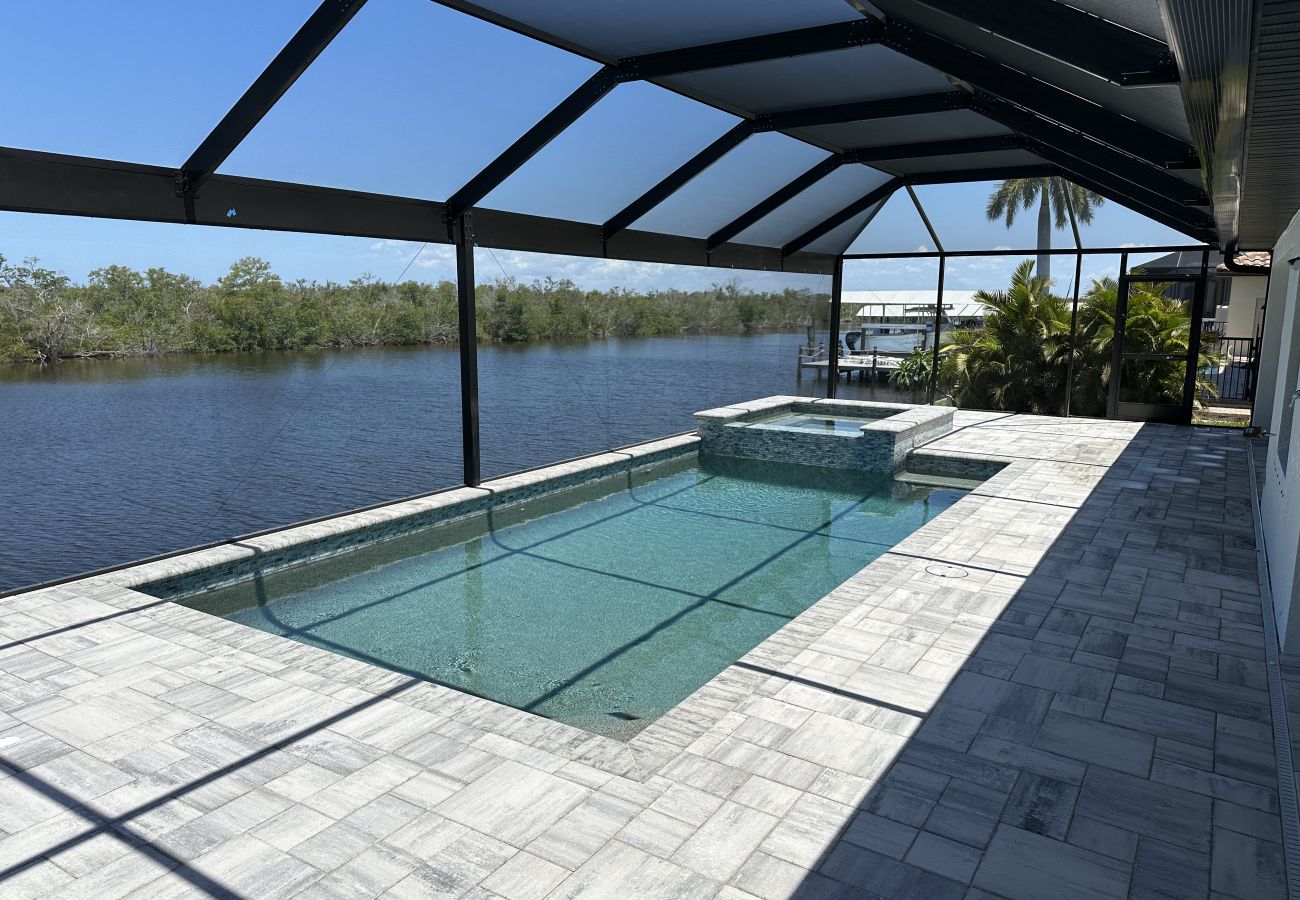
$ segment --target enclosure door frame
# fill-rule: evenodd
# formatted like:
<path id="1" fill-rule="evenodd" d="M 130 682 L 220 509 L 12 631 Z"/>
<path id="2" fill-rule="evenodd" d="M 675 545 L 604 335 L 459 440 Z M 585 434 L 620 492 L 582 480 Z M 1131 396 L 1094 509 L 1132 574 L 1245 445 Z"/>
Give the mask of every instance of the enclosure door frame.
<path id="1" fill-rule="evenodd" d="M 1201 274 L 1131 275 L 1123 271 L 1118 280 L 1116 313 L 1107 406 L 1107 417 L 1113 419 L 1183 425 L 1191 424 L 1198 362 L 1199 358 L 1207 277 L 1203 261 Z M 1191 318 L 1188 348 L 1185 354 L 1165 354 L 1126 351 L 1125 340 L 1130 286 L 1134 284 L 1166 284 L 1171 283 L 1192 283 Z M 1167 362 L 1183 360 L 1185 373 L 1181 402 L 1177 404 L 1126 401 L 1121 399 L 1123 369 L 1125 361 L 1144 362 Z"/>

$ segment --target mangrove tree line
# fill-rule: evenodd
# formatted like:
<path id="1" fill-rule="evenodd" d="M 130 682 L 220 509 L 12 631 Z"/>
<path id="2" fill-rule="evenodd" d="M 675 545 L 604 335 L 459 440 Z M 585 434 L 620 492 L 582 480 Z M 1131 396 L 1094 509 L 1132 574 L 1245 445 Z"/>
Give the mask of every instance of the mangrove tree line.
<path id="1" fill-rule="evenodd" d="M 450 281 L 389 283 L 367 276 L 345 283 L 283 280 L 264 259 L 242 258 L 212 285 L 157 267 L 141 272 L 121 265 L 94 270 L 83 285 L 32 260 L 13 265 L 0 256 L 0 361 L 50 362 L 76 357 L 312 349 L 448 343 L 457 340 L 456 285 Z M 700 291 L 584 290 L 568 279 L 521 281 L 505 278 L 477 286 L 476 305 L 480 341 L 580 340 L 618 337 L 803 328 L 811 314 L 824 326 L 829 297 L 806 290 L 754 292 L 731 282 Z"/>

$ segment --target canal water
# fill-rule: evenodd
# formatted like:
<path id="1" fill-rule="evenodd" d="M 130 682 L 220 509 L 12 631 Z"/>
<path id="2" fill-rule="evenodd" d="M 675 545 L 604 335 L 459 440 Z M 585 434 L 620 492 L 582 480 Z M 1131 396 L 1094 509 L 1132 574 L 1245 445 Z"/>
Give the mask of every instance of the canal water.
<path id="1" fill-rule="evenodd" d="M 458 353 L 451 347 L 77 361 L 46 367 L 0 365 L 0 591 L 460 483 Z M 823 394 L 826 381 L 795 377 L 795 356 L 802 334 L 764 334 L 627 339 L 556 345 L 484 346 L 480 350 L 482 468 L 487 477 L 690 429 L 695 410 L 778 393 Z M 839 392 L 850 399 L 907 400 L 887 384 L 861 385 L 856 381 Z"/>

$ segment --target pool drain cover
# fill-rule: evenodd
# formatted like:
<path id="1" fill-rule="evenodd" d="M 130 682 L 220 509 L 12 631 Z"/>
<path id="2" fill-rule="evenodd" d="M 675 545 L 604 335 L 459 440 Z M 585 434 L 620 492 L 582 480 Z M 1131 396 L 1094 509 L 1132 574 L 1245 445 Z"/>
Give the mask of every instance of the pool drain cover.
<path id="1" fill-rule="evenodd" d="M 927 566 L 925 570 L 927 573 L 938 577 L 949 578 L 960 578 L 967 577 L 969 573 L 966 569 L 957 566 L 942 564 Z"/>

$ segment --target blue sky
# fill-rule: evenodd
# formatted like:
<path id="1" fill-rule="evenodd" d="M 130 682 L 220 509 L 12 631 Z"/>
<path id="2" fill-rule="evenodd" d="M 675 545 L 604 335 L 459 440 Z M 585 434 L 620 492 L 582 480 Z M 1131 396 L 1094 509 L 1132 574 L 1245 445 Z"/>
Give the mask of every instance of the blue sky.
<path id="1" fill-rule="evenodd" d="M 371 0 L 222 167 L 221 172 L 436 199 L 446 197 L 595 70 L 595 64 L 424 0 Z M 0 55 L 0 83 L 23 88 L 7 92 L 0 145 L 178 166 L 315 7 L 318 0 L 222 0 L 219 15 L 167 0 L 107 4 L 85 0 L 48 0 L 6 6 L 6 52 Z M 600 222 L 736 122 L 733 117 L 648 84 L 621 85 L 484 201 L 485 206 Z M 34 256 L 78 280 L 102 265 L 161 266 L 211 281 L 241 256 L 261 255 L 288 279 L 347 280 L 365 273 L 396 279 L 420 246 L 386 241 L 0 213 L 0 253 L 12 261 Z M 763 135 L 744 144 L 639 224 L 702 236 L 821 158 L 824 152 L 780 135 Z M 752 288 L 825 287 L 823 278 L 498 252 L 480 257 L 481 277 L 569 277 L 588 287 L 702 287 L 734 277 Z M 917 191 L 947 250 L 1033 245 L 1032 213 L 1010 231 L 984 220 L 983 206 L 992 184 L 921 187 Z M 852 248 L 866 253 L 934 248 L 906 194 L 898 193 Z M 1113 204 L 1104 205 L 1084 237 L 1089 246 L 1189 243 L 1188 239 Z M 891 289 L 928 287 L 934 263 L 896 262 L 850 267 L 845 287 Z M 951 267 L 950 287 L 1001 287 L 1015 260 L 986 260 Z M 435 280 L 454 275 L 448 248 L 430 245 L 411 264 L 407 277 Z M 824 189 L 848 194 L 873 178 L 857 166 Z M 1055 242 L 1068 247 L 1069 232 L 1057 232 Z"/>

